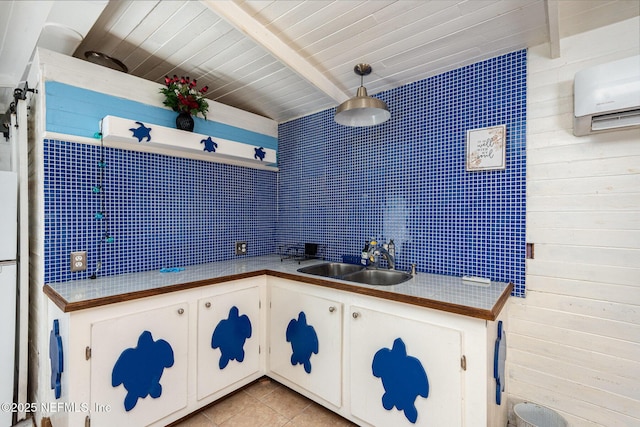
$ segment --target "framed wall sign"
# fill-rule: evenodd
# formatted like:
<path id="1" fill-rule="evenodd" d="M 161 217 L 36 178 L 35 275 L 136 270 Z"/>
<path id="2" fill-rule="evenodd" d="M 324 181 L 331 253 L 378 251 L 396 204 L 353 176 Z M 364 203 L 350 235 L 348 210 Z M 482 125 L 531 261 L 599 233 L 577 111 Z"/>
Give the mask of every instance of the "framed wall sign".
<path id="1" fill-rule="evenodd" d="M 506 125 L 499 125 L 491 127 L 469 130 L 467 131 L 466 154 L 466 171 L 493 170 L 503 170 L 506 166 L 505 160 L 506 148 Z"/>

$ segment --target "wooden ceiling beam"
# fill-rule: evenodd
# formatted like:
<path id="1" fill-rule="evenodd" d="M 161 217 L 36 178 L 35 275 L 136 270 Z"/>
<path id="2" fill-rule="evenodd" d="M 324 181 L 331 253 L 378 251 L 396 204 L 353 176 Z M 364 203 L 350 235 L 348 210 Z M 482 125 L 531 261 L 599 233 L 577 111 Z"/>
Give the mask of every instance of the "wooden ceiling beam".
<path id="1" fill-rule="evenodd" d="M 245 11 L 233 1 L 200 0 L 204 5 L 251 39 L 304 79 L 338 103 L 345 101 L 351 97 L 339 88 L 297 52 Z"/>
<path id="2" fill-rule="evenodd" d="M 550 58 L 555 59 L 560 57 L 559 23 L 558 0 L 545 0 L 545 8 L 547 16 L 547 21 L 549 37 L 550 51 Z"/>

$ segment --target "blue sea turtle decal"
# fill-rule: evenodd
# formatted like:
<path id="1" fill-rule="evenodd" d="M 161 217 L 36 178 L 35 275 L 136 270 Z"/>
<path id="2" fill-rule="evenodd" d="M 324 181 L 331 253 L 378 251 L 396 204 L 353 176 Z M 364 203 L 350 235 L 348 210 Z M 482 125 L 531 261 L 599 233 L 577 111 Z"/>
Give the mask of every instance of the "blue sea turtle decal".
<path id="1" fill-rule="evenodd" d="M 206 139 L 202 139 L 200 144 L 204 144 L 204 151 L 211 152 L 215 152 L 218 145 L 215 141 L 212 140 L 210 136 Z"/>
<path id="2" fill-rule="evenodd" d="M 375 377 L 381 378 L 385 392 L 382 397 L 382 405 L 387 410 L 391 410 L 394 406 L 399 410 L 403 410 L 406 418 L 412 423 L 416 422 L 418 414 L 415 405 L 416 396 L 428 397 L 429 391 L 429 385 L 426 373 L 421 363 L 417 358 L 407 355 L 405 344 L 401 338 L 396 338 L 391 349 L 383 348 L 377 351 L 372 361 L 372 372 Z"/>
<path id="3" fill-rule="evenodd" d="M 64 366 L 63 359 L 63 352 L 62 339 L 59 333 L 59 323 L 58 319 L 54 319 L 52 329 L 50 333 L 49 348 L 49 354 L 51 370 L 51 387 L 54 391 L 56 400 L 61 397 L 61 378 Z"/>
<path id="4" fill-rule="evenodd" d="M 151 141 L 150 132 L 152 128 L 146 128 L 142 122 L 135 121 L 137 122 L 134 122 L 140 126 L 137 128 L 131 128 L 128 130 L 132 131 L 133 135 L 132 136 L 138 139 L 138 142 L 142 142 L 142 139 L 147 138 L 147 142 Z"/>
<path id="5" fill-rule="evenodd" d="M 311 364 L 310 359 L 313 353 L 318 354 L 319 348 L 319 344 L 317 335 L 313 326 L 308 325 L 305 313 L 300 311 L 297 319 L 291 319 L 286 330 L 286 340 L 291 343 L 292 350 L 291 361 L 291 365 L 302 364 L 307 373 L 311 373 Z"/>
<path id="6" fill-rule="evenodd" d="M 220 369 L 224 369 L 230 360 L 236 360 L 241 363 L 245 357 L 244 346 L 246 339 L 250 338 L 252 334 L 252 329 L 249 317 L 246 315 L 239 316 L 239 309 L 234 305 L 229 312 L 228 318 L 220 321 L 214 330 L 211 341 L 211 346 L 213 349 L 220 348 L 221 354 L 219 362 Z"/>
<path id="7" fill-rule="evenodd" d="M 151 332 L 145 330 L 139 337 L 136 348 L 128 348 L 121 353 L 112 370 L 112 386 L 116 387 L 122 384 L 127 391 L 124 401 L 125 410 L 129 411 L 135 407 L 139 398 L 144 398 L 149 395 L 153 398 L 158 398 L 163 391 L 160 382 L 164 369 L 174 365 L 174 354 L 171 345 L 166 341 L 161 339 L 154 341 Z"/>
<path id="8" fill-rule="evenodd" d="M 502 393 L 505 388 L 505 371 L 506 349 L 506 338 L 503 329 L 503 322 L 499 320 L 497 328 L 497 336 L 494 347 L 494 378 L 496 382 L 496 404 L 501 406 L 501 401 Z"/>
<path id="9" fill-rule="evenodd" d="M 254 159 L 258 159 L 261 161 L 263 161 L 266 155 L 266 153 L 263 147 L 258 147 L 260 148 L 254 148 L 255 153 L 254 155 Z"/>

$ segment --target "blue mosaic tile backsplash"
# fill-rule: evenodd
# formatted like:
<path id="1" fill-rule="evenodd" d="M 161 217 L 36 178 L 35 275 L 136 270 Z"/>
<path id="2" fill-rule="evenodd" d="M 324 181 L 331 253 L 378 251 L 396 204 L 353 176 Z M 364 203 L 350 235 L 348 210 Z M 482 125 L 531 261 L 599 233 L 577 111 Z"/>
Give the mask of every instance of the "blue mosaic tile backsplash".
<path id="1" fill-rule="evenodd" d="M 101 197 L 91 191 L 98 180 L 100 147 L 65 141 L 44 140 L 45 282 L 59 282 L 90 277 L 102 258 L 99 275 L 111 275 L 232 259 L 235 240 L 247 240 L 251 257 L 275 252 L 279 247 L 313 242 L 325 245 L 327 259 L 339 261 L 343 255 L 359 255 L 366 238 L 395 239 L 398 269 L 407 269 L 416 262 L 418 271 L 452 275 L 474 275 L 515 283 L 514 295 L 524 295 L 525 244 L 526 50 L 494 58 L 376 95 L 387 102 L 393 118 L 384 124 L 368 128 L 346 128 L 333 122 L 334 108 L 279 125 L 279 173 L 160 155 L 105 148 L 105 207 L 101 208 Z M 503 124 L 507 130 L 506 170 L 466 172 L 465 167 L 466 130 Z M 69 253 L 75 250 L 88 251 L 88 271 L 79 273 L 69 272 Z M 102 210 L 108 215 L 101 221 L 93 216 Z M 105 231 L 114 238 L 113 244 L 104 242 Z"/>
<path id="2" fill-rule="evenodd" d="M 87 278 L 95 271 L 98 260 L 103 259 L 99 274 L 103 276 L 165 268 L 179 267 L 234 258 L 235 240 L 247 240 L 250 254 L 255 256 L 273 253 L 276 206 L 276 178 L 274 172 L 147 153 L 105 148 L 104 188 L 105 204 L 103 209 L 100 195 L 91 190 L 99 181 L 100 147 L 64 141 L 44 140 L 45 283 Z M 86 250 L 88 254 L 88 271 L 71 273 L 69 269 L 70 251 Z M 94 217 L 97 212 L 105 212 L 105 218 L 101 220 Z M 105 243 L 105 232 L 114 239 L 112 243 Z"/>
<path id="3" fill-rule="evenodd" d="M 397 249 L 397 268 L 406 270 L 415 262 L 419 271 L 457 276 L 472 275 L 515 283 L 514 295 L 523 295 L 525 270 L 526 92 L 526 51 L 522 50 L 468 66 L 376 95 L 388 104 L 391 114 L 389 122 L 369 128 L 347 128 L 334 123 L 332 109 L 279 125 L 279 206 L 276 239 L 279 246 L 312 241 L 327 246 L 327 258 L 338 261 L 345 255 L 358 255 L 368 238 L 393 239 Z M 506 124 L 506 170 L 466 172 L 465 168 L 466 130 Z"/>

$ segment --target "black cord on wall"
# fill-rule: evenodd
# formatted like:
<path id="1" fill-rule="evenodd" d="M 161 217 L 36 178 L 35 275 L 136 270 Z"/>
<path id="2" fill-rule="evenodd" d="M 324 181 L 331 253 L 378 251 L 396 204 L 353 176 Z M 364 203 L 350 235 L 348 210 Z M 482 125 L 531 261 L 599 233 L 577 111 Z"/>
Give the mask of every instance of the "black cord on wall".
<path id="1" fill-rule="evenodd" d="M 106 243 L 112 243 L 114 239 L 109 235 L 109 219 L 106 210 L 106 192 L 104 191 L 105 169 L 106 169 L 105 150 L 102 129 L 102 121 L 99 127 L 101 127 L 100 131 L 96 136 L 100 136 L 100 159 L 98 163 L 98 183 L 92 188 L 92 192 L 100 196 L 100 210 L 93 216 L 98 222 L 101 235 L 97 250 L 97 263 L 94 272 L 90 277 L 92 279 L 96 279 L 99 271 L 102 266 L 103 258 L 103 245 Z"/>

